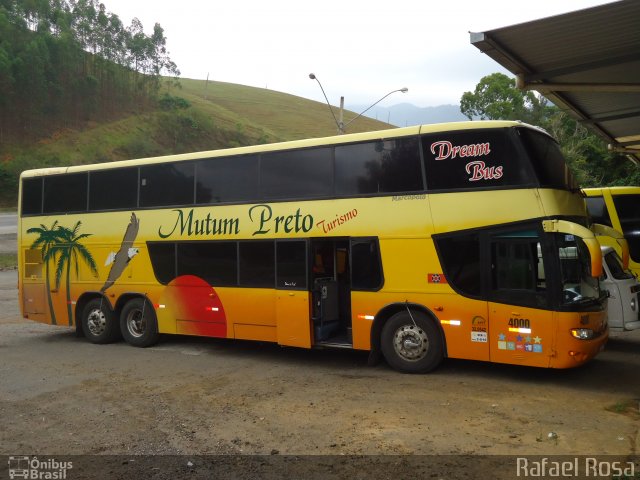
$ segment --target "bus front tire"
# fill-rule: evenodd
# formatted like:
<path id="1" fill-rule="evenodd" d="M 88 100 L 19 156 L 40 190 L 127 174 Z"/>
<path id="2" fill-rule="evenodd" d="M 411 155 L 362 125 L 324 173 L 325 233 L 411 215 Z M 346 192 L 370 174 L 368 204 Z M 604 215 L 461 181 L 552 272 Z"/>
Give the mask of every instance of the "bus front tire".
<path id="1" fill-rule="evenodd" d="M 384 357 L 390 366 L 397 370 L 407 373 L 426 373 L 437 367 L 443 359 L 443 345 L 441 335 L 435 323 L 423 313 L 418 311 L 407 312 L 402 311 L 393 315 L 384 325 L 381 336 L 381 346 Z"/>
<path id="2" fill-rule="evenodd" d="M 122 310 L 120 320 L 120 326 L 123 337 L 127 343 L 133 346 L 142 347 L 147 347 L 155 344 L 158 340 L 159 336 L 156 316 L 152 304 L 145 299 L 140 298 L 136 298 L 127 302 Z"/>
<path id="3" fill-rule="evenodd" d="M 85 336 L 91 343 L 98 344 L 104 344 L 113 342 L 118 338 L 119 332 L 118 328 L 119 326 L 111 309 L 107 301 L 100 298 L 96 298 L 89 301 L 85 306 L 82 313 L 82 330 Z"/>

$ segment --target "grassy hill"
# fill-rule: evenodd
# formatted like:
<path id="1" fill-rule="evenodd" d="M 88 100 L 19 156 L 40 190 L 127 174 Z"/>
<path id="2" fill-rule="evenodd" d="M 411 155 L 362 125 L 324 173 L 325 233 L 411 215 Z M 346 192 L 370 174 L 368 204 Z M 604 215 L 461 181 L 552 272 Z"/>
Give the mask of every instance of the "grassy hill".
<path id="1" fill-rule="evenodd" d="M 271 90 L 219 82 L 206 82 L 199 80 L 181 79 L 182 89 L 175 95 L 180 95 L 193 102 L 194 106 L 205 109 L 214 107 L 220 122 L 233 130 L 238 122 L 245 125 L 249 131 L 260 134 L 265 133 L 277 141 L 326 136 L 336 134 L 336 126 L 326 104 Z M 350 133 L 391 128 L 388 124 L 362 116 L 349 127 Z M 356 116 L 355 112 L 345 112 L 345 122 Z M 338 108 L 333 111 L 338 115 Z M 228 123 L 235 120 L 234 124 Z"/>
<path id="2" fill-rule="evenodd" d="M 135 107 L 121 113 L 116 119 L 103 122 L 89 122 L 82 129 L 54 128 L 54 133 L 36 141 L 17 143 L 5 142 L 0 145 L 0 207 L 15 207 L 17 200 L 17 179 L 20 172 L 31 168 L 108 162 L 118 160 L 273 142 L 334 135 L 337 129 L 326 104 L 271 90 L 226 83 L 200 80 L 182 79 L 180 88 L 172 87 L 161 92 L 161 99 L 179 100 L 177 106 L 159 102 L 158 106 L 139 110 Z M 388 124 L 362 116 L 349 126 L 349 133 L 390 128 Z M 354 112 L 345 112 L 346 122 L 355 116 Z"/>

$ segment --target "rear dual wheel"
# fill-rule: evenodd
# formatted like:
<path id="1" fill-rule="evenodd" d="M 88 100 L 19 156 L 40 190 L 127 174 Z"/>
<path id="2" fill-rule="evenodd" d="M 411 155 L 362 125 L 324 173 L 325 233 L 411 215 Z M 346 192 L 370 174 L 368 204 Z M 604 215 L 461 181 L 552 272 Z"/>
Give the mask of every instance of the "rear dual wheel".
<path id="1" fill-rule="evenodd" d="M 131 345 L 139 347 L 147 347 L 157 343 L 159 336 L 156 314 L 152 305 L 147 299 L 139 298 L 135 298 L 127 302 L 122 310 L 120 318 L 120 328 L 125 341 Z"/>

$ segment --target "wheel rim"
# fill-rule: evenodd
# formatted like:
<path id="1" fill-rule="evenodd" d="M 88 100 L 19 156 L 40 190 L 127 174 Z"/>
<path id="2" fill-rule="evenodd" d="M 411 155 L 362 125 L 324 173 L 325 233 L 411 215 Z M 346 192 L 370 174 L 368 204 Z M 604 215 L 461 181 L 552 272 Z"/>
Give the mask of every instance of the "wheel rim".
<path id="1" fill-rule="evenodd" d="M 409 361 L 418 361 L 426 356 L 429 348 L 429 341 L 426 332 L 421 328 L 415 325 L 404 325 L 397 329 L 394 335 L 393 344 L 396 354 L 404 360 Z"/>
<path id="2" fill-rule="evenodd" d="M 101 309 L 97 308 L 90 311 L 88 317 L 87 324 L 90 334 L 94 336 L 98 336 L 102 334 L 106 329 L 106 317 L 104 313 Z"/>
<path id="3" fill-rule="evenodd" d="M 143 311 L 140 309 L 135 309 L 130 312 L 126 318 L 126 323 L 127 329 L 129 333 L 132 337 L 138 338 L 143 336 L 146 330 L 147 326 L 146 320 L 143 315 Z"/>

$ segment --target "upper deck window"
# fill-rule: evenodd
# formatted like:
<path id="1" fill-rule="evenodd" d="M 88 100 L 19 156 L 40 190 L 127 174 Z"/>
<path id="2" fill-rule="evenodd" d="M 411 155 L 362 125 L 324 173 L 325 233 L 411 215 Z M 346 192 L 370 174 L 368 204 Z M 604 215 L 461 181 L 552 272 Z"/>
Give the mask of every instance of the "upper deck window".
<path id="1" fill-rule="evenodd" d="M 451 190 L 524 186 L 533 186 L 537 184 L 533 171 L 530 169 L 528 159 L 519 154 L 509 129 L 485 129 L 427 134 L 422 137 L 422 142 L 428 190 Z"/>
<path id="2" fill-rule="evenodd" d="M 558 144 L 550 137 L 542 133 L 526 128 L 518 128 L 517 131 L 522 143 L 528 154 L 532 165 L 538 180 L 538 184 L 543 187 L 574 190 L 577 187 Z"/>
<path id="3" fill-rule="evenodd" d="M 337 146 L 335 150 L 336 174 L 336 195 L 348 195 L 410 192 L 423 190 L 423 185 L 418 142 L 416 136 L 396 139 Z"/>
<path id="4" fill-rule="evenodd" d="M 44 178 L 44 194 L 43 213 L 47 214 L 54 213 L 81 212 L 87 210 L 87 172 L 82 173 L 77 173 L 49 176 Z"/>
<path id="5" fill-rule="evenodd" d="M 138 169 L 134 167 L 130 168 L 122 168 L 99 170 L 93 171 L 89 173 L 89 211 L 103 210 L 134 209 L 137 207 L 137 195 Z"/>
<path id="6" fill-rule="evenodd" d="M 332 148 L 327 147 L 302 150 L 286 151 L 262 154 L 260 176 L 262 195 L 265 200 L 327 197 L 333 194 L 333 164 Z"/>
<path id="7" fill-rule="evenodd" d="M 383 138 L 348 144 L 324 145 L 294 150 L 273 151 L 254 154 L 145 164 L 138 167 L 127 167 L 45 176 L 44 180 L 24 179 L 22 187 L 22 214 L 26 215 L 184 206 L 226 203 L 242 203 L 303 200 L 414 193 L 541 187 L 568 189 L 573 187 L 572 179 L 557 144 L 547 135 L 527 127 L 509 127 L 447 131 L 394 138 Z"/>
<path id="8" fill-rule="evenodd" d="M 194 172 L 195 168 L 193 162 L 176 162 L 172 163 L 164 163 L 144 166 L 140 168 L 140 198 L 139 203 L 141 207 L 186 205 L 194 203 Z"/>
<path id="9" fill-rule="evenodd" d="M 196 204 L 209 204 L 244 201 L 254 201 L 259 199 L 259 155 L 254 155 L 217 158 L 200 160 L 196 162 Z"/>
<path id="10" fill-rule="evenodd" d="M 41 214 L 42 210 L 42 197 L 43 181 L 42 177 L 36 177 L 34 178 L 24 178 L 22 185 L 22 198 L 21 213 L 22 215 Z"/>

